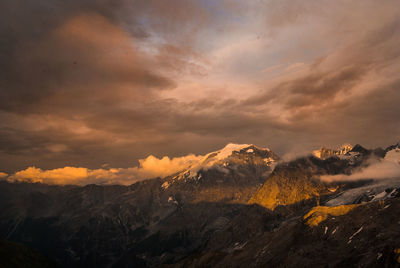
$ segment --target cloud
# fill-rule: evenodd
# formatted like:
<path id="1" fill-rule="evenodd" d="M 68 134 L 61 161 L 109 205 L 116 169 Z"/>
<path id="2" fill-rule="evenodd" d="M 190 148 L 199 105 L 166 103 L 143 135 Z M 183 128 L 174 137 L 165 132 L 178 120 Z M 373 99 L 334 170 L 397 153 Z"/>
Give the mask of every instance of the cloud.
<path id="1" fill-rule="evenodd" d="M 57 113 L 63 115 L 73 113 L 87 113 L 89 108 L 85 103 L 90 99 L 92 109 L 99 106 L 121 102 L 133 98 L 142 98 L 147 95 L 151 95 L 151 89 L 165 89 L 173 86 L 173 82 L 157 73 L 151 66 L 151 62 L 143 53 L 139 53 L 135 47 L 135 43 L 128 33 L 101 15 L 89 13 L 78 15 L 69 19 L 57 28 L 51 31 L 38 41 L 24 43 L 9 70 L 6 86 L 10 88 L 1 92 L 0 108 L 9 111 L 36 113 Z M 59 108 L 54 111 L 54 104 Z"/>
<path id="2" fill-rule="evenodd" d="M 369 179 L 381 179 L 400 178 L 400 154 L 395 150 L 391 150 L 393 151 L 388 152 L 384 159 L 382 160 L 373 159 L 368 166 L 349 175 L 342 174 L 336 175 L 326 175 L 319 177 L 323 181 L 329 182 L 340 181 L 353 181 Z"/>
<path id="3" fill-rule="evenodd" d="M 170 158 L 166 156 L 160 159 L 151 155 L 145 159 L 139 160 L 140 165 L 139 172 L 144 177 L 164 176 L 172 174 L 187 168 L 198 161 L 204 157 L 202 156 L 196 156 L 191 154 L 186 156 Z"/>
<path id="4" fill-rule="evenodd" d="M 141 180 L 157 177 L 163 177 L 174 174 L 187 168 L 194 163 L 198 162 L 203 156 L 190 155 L 174 158 L 170 158 L 166 156 L 160 159 L 151 155 L 144 159 L 139 159 L 139 167 L 123 168 L 112 168 L 90 169 L 82 167 L 72 167 L 68 166 L 61 168 L 46 170 L 34 167 L 29 167 L 10 175 L 0 172 L 0 179 L 5 179 L 12 182 L 25 182 L 51 184 L 64 185 L 111 184 L 116 184 L 129 185 Z"/>
<path id="5" fill-rule="evenodd" d="M 283 161 L 288 162 L 304 157 L 310 156 L 311 155 L 310 151 L 305 150 L 296 148 L 293 148 L 291 151 L 283 155 L 281 158 Z"/>
<path id="6" fill-rule="evenodd" d="M 27 181 L 35 183 L 38 182 L 43 183 L 56 184 L 53 182 L 57 182 L 57 184 L 64 184 L 67 182 L 72 182 L 72 184 L 88 178 L 88 170 L 85 168 L 67 167 L 44 171 L 38 168 L 30 167 L 24 170 L 19 171 L 9 177 L 8 180 L 13 181 Z"/>
<path id="7" fill-rule="evenodd" d="M 359 2 L 340 0 L 339 4 L 328 1 L 206 1 L 176 0 L 173 5 L 163 0 L 147 1 L 108 0 L 36 1 L 7 0 L 0 13 L 0 99 L 0 169 L 11 174 L 31 166 L 49 170 L 67 166 L 98 170 L 105 162 L 119 169 L 131 168 L 133 162 L 151 154 L 159 159 L 166 154 L 172 157 L 191 153 L 204 154 L 230 142 L 255 144 L 268 147 L 282 155 L 305 151 L 323 145 L 333 147 L 345 142 L 360 143 L 369 147 L 382 146 L 395 142 L 400 134 L 398 103 L 400 99 L 398 74 L 400 70 L 400 19 L 397 1 L 387 1 L 384 5 L 374 0 Z"/>

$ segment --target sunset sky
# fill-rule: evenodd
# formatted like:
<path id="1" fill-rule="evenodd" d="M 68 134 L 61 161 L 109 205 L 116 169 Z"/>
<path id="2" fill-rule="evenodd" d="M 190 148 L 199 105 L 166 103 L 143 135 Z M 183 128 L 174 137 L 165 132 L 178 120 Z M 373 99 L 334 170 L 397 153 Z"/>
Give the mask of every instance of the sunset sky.
<path id="1" fill-rule="evenodd" d="M 223 147 L 229 142 L 253 144 L 269 148 L 280 155 L 300 154 L 322 146 L 337 146 L 343 143 L 360 143 L 366 147 L 387 146 L 398 142 L 400 131 L 400 1 L 356 0 L 319 1 L 279 0 L 230 1 L 204 0 L 51 0 L 4 0 L 0 4 L 0 168 L 3 178 L 20 170 L 42 177 L 48 172 L 75 174 L 77 178 L 98 177 L 124 175 L 143 177 L 161 175 L 163 171 L 147 172 L 145 166 L 175 170 L 174 166 Z M 142 171 L 135 170 L 140 158 Z"/>

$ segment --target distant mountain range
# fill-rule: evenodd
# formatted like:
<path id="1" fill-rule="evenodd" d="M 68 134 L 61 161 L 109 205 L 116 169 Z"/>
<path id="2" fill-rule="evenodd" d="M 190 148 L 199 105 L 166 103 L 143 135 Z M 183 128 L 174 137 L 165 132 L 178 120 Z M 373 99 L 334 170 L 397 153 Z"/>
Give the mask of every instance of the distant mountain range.
<path id="1" fill-rule="evenodd" d="M 21 244 L 41 255 L 33 259 L 26 256 L 27 260 L 44 262 L 42 255 L 46 257 L 51 265 L 55 264 L 61 267 L 318 267 L 400 267 L 400 148 L 399 143 L 383 149 L 366 149 L 360 145 L 352 146 L 347 144 L 337 149 L 322 148 L 296 160 L 286 162 L 269 149 L 250 145 L 228 144 L 225 148 L 208 154 L 178 173 L 162 178 L 147 179 L 128 186 L 114 185 L 61 186 L 30 183 L 0 181 L 0 241 L 0 252 L 10 250 Z M 31 250 L 23 250 L 17 255 L 31 254 Z M 0 260 L 0 268 L 4 262 Z"/>

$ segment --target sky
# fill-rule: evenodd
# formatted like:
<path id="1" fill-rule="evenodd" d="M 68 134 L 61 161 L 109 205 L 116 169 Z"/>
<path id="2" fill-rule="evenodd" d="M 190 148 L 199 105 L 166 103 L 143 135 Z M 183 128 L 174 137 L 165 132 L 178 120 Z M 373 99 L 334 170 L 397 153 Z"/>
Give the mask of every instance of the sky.
<path id="1" fill-rule="evenodd" d="M 280 155 L 299 154 L 324 146 L 335 147 L 343 143 L 358 144 L 371 148 L 390 145 L 399 141 L 400 91 L 400 2 L 396 0 L 336 0 L 257 0 L 252 1 L 166 0 L 4 0 L 0 4 L 0 177 L 31 177 L 35 179 L 68 175 L 77 179 L 110 177 L 129 178 L 129 182 L 151 176 L 163 175 L 164 170 L 171 172 L 201 155 L 221 148 L 230 142 L 252 144 L 269 148 Z"/>

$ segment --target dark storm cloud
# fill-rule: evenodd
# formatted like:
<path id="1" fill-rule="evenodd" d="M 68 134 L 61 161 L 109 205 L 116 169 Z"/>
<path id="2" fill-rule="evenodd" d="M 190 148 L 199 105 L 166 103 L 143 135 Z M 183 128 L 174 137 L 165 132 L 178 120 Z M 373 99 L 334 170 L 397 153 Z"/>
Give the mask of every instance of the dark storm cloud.
<path id="1" fill-rule="evenodd" d="M 1 6 L 0 27 L 0 32 L 2 36 L 0 47 L 1 64 L 5 66 L 14 61 L 12 56 L 16 53 L 17 45 L 27 42 L 38 41 L 50 31 L 59 26 L 70 17 L 80 13 L 89 12 L 95 12 L 104 16 L 112 20 L 116 20 L 117 12 L 120 8 L 123 2 L 118 0 L 114 1 L 103 1 L 99 0 L 95 1 L 59 1 L 61 0 L 49 1 L 42 0 L 36 1 L 27 1 L 17 0 L 15 1 L 4 1 Z M 132 24 L 137 26 L 130 32 L 136 36 L 141 36 L 146 35 L 137 23 L 132 20 Z"/>
<path id="2" fill-rule="evenodd" d="M 0 4 L 0 121 L 0 171 L 10 172 L 32 165 L 43 168 L 54 168 L 69 165 L 96 168 L 107 162 L 114 167 L 133 167 L 137 160 L 150 154 L 175 156 L 191 153 L 205 153 L 224 146 L 227 142 L 250 143 L 269 147 L 281 154 L 291 151 L 300 151 L 324 144 L 334 146 L 344 142 L 361 143 L 371 146 L 386 145 L 397 140 L 400 133 L 398 125 L 400 94 L 397 76 L 400 70 L 400 20 L 395 1 L 389 1 L 386 7 L 378 1 L 342 1 L 338 4 L 328 1 L 268 1 L 252 4 L 236 1 L 152 1 L 105 0 L 91 1 L 16 1 Z M 284 48 L 272 56 L 252 55 L 256 66 L 271 66 L 270 62 L 278 58 L 300 67 L 300 71 L 283 70 L 276 83 L 262 80 L 265 73 L 253 74 L 257 81 L 239 80 L 237 73 L 228 71 L 251 66 L 241 48 L 246 52 L 258 47 L 268 51 L 274 41 Z M 244 67 L 219 70 L 223 64 L 212 66 L 227 55 L 240 58 L 226 62 Z M 253 32 L 267 38 L 266 44 L 256 45 L 246 39 Z M 245 93 L 238 97 L 228 88 L 237 81 L 242 82 Z M 307 54 L 302 47 L 321 48 L 320 52 L 299 60 L 296 54 Z M 190 100 L 180 91 L 170 95 L 178 86 L 199 97 Z M 252 18 L 259 16 L 238 34 L 227 35 Z M 227 71 L 212 83 L 208 75 Z M 255 87 L 260 88 L 260 92 L 254 95 Z M 203 89 L 211 93 L 200 95 Z M 304 37 L 296 33 L 304 31 Z M 247 11 L 252 16 L 244 17 Z"/>
<path id="3" fill-rule="evenodd" d="M 316 104 L 317 105 L 321 105 L 322 103 L 331 102 L 334 97 L 339 93 L 343 91 L 350 90 L 365 74 L 364 66 L 354 66 L 332 71 L 325 73 L 321 73 L 317 70 L 313 68 L 310 68 L 309 75 L 290 81 L 281 82 L 277 87 L 262 94 L 254 96 L 243 102 L 243 104 L 252 105 L 262 105 L 271 102 L 281 104 L 287 109 L 302 107 Z"/>
<path id="4" fill-rule="evenodd" d="M 193 23 L 187 23 L 187 32 L 201 24 L 204 16 L 200 7 L 189 1 L 179 1 L 176 8 L 162 1 L 118 1 L 8 1 L 0 11 L 2 40 L 0 45 L 1 69 L 1 97 L 0 109 L 30 112 L 37 109 L 42 100 L 59 95 L 64 99 L 75 97 L 73 92 L 85 98 L 85 94 L 104 93 L 99 87 L 114 87 L 124 83 L 134 87 L 133 91 L 147 92 L 153 88 L 168 88 L 174 84 L 171 80 L 157 73 L 156 63 L 142 56 L 135 45 L 136 39 L 148 38 L 147 29 L 170 27 L 171 31 L 190 18 Z M 168 66 L 168 61 L 174 62 L 174 57 L 161 61 Z M 147 22 L 149 16 L 157 18 Z M 180 65 L 184 65 L 184 61 L 180 59 Z M 190 53 L 186 47 L 185 54 Z M 180 53 L 177 48 L 176 54 Z"/>
<path id="5" fill-rule="evenodd" d="M 155 92 L 173 88 L 176 84 L 173 78 L 161 74 L 161 69 L 171 68 L 172 64 L 177 70 L 185 69 L 185 57 L 196 54 L 190 50 L 191 34 L 208 20 L 203 7 L 195 1 L 175 1 L 176 6 L 163 1 L 88 0 L 78 1 L 16 1 L 3 1 L 0 10 L 0 106 L 2 120 L 0 150 L 2 154 L 2 169 L 12 169 L 19 165 L 13 161 L 21 161 L 21 156 L 43 158 L 47 159 L 46 155 L 64 157 L 65 162 L 74 161 L 75 166 L 85 162 L 80 156 L 93 158 L 98 152 L 105 153 L 109 147 L 120 149 L 130 140 L 122 134 L 131 131 L 134 145 L 150 132 L 155 132 L 159 111 L 140 110 L 141 105 L 156 98 Z M 165 48 L 159 50 L 157 59 L 143 50 L 138 43 L 154 37 L 161 38 L 170 45 L 159 44 Z M 184 42 L 188 47 L 176 47 L 175 42 Z M 42 166 L 46 166 L 46 161 L 40 161 Z M 7 160 L 7 155 L 13 155 L 12 159 Z M 134 159 L 139 157 L 131 152 Z M 185 30 L 180 26 L 185 23 Z M 84 129 L 82 133 L 76 129 Z"/>

